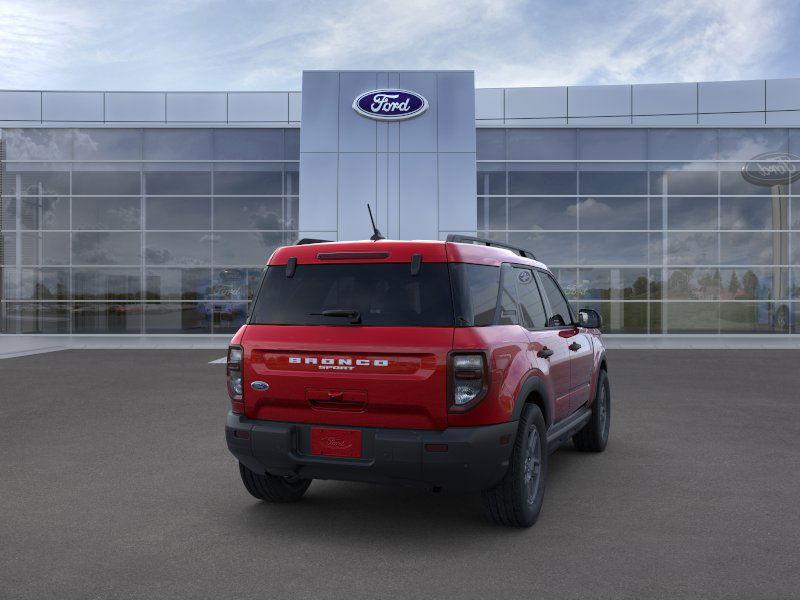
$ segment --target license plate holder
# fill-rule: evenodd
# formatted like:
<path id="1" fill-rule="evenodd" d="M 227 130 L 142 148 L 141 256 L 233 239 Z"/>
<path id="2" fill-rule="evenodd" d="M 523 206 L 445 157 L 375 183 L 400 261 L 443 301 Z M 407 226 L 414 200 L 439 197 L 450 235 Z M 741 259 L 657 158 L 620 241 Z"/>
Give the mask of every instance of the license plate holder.
<path id="1" fill-rule="evenodd" d="M 345 458 L 361 458 L 362 454 L 362 434 L 361 430 L 355 429 L 345 429 L 333 428 L 311 427 L 311 454 L 317 456 L 321 456 Z"/>

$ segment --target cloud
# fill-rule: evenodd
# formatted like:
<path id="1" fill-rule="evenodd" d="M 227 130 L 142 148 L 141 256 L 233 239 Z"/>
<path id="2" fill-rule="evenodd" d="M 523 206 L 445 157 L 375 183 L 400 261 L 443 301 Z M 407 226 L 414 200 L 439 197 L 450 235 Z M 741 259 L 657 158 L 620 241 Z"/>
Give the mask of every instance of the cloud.
<path id="1" fill-rule="evenodd" d="M 76 0 L 70 3 L 6 0 L 0 7 L 0 87 L 130 89 L 299 89 L 302 69 L 475 69 L 479 87 L 710 80 L 794 76 L 797 46 L 793 34 L 800 23 L 800 6 L 787 0 L 679 0 L 602 2 L 595 0 L 530 1 L 516 0 L 370 0 L 300 0 L 293 2 L 226 2 L 209 0 L 143 1 L 136 3 L 99 3 Z"/>

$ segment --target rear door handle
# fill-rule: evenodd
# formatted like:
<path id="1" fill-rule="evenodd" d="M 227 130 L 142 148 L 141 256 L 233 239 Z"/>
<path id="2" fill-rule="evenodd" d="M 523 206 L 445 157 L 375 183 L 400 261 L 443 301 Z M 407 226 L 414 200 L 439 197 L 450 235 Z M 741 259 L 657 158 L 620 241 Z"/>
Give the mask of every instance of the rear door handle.
<path id="1" fill-rule="evenodd" d="M 551 350 L 545 346 L 540 350 L 536 353 L 538 357 L 547 359 L 553 355 L 554 351 Z"/>
<path id="2" fill-rule="evenodd" d="M 582 345 L 576 342 L 574 342 L 568 346 L 569 350 L 574 351 L 576 351 L 580 349 Z"/>

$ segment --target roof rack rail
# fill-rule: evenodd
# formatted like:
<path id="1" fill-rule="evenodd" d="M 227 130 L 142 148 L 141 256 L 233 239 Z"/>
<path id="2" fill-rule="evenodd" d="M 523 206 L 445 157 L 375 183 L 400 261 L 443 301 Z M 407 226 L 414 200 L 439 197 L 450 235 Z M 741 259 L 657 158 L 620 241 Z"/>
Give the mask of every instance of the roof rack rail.
<path id="1" fill-rule="evenodd" d="M 447 242 L 460 243 L 480 244 L 491 247 L 497 247 L 513 251 L 523 258 L 536 259 L 533 253 L 523 248 L 479 237 L 468 236 L 457 234 L 449 234 L 446 239 Z"/>
<path id="2" fill-rule="evenodd" d="M 331 240 L 320 239 L 310 238 L 302 238 L 297 241 L 295 245 L 303 245 L 321 243 L 328 243 L 333 241 Z"/>

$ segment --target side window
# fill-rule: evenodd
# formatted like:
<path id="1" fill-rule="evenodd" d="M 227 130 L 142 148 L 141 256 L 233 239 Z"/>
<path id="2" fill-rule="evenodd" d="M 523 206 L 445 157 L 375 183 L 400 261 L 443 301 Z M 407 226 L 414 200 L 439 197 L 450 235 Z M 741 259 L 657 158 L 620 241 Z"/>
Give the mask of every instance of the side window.
<path id="1" fill-rule="evenodd" d="M 536 280 L 531 270 L 522 268 L 516 268 L 518 297 L 522 316 L 521 320 L 525 327 L 532 329 L 540 329 L 546 327 L 546 314 L 545 309 Z"/>
<path id="2" fill-rule="evenodd" d="M 571 324 L 572 320 L 568 303 L 558 287 L 555 281 L 549 273 L 540 272 L 538 275 L 542 285 L 543 291 L 548 300 L 550 307 L 550 312 L 547 323 L 547 327 L 555 327 L 564 326 Z"/>
<path id="3" fill-rule="evenodd" d="M 501 280 L 500 291 L 498 301 L 498 317 L 496 321 L 498 325 L 515 325 L 519 323 L 517 307 L 516 270 L 509 265 L 503 264 L 501 270 Z"/>

